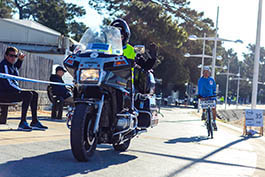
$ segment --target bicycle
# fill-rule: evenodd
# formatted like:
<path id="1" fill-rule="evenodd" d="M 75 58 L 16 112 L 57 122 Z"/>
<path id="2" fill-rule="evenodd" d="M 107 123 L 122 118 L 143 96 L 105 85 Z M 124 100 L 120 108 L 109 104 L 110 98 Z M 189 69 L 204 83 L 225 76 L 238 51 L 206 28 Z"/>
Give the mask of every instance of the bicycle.
<path id="1" fill-rule="evenodd" d="M 212 108 L 215 108 L 216 106 L 216 101 L 209 98 L 217 97 L 215 96 L 210 96 L 208 97 L 199 97 L 203 99 L 201 101 L 200 105 L 201 103 L 201 108 L 206 110 L 207 119 L 206 120 L 206 126 L 208 134 L 208 137 L 212 137 L 210 138 L 213 139 L 213 124 L 212 126 L 213 120 L 213 115 Z"/>

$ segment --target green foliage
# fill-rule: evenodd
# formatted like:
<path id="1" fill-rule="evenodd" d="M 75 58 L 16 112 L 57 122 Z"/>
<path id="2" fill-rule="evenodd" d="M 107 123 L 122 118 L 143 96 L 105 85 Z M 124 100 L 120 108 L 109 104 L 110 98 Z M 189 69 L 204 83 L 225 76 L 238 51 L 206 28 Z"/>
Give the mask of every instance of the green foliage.
<path id="1" fill-rule="evenodd" d="M 252 90 L 252 83 L 250 82 L 253 78 L 254 61 L 255 53 L 255 45 L 251 44 L 247 45 L 248 52 L 247 52 L 243 54 L 244 59 L 243 61 L 239 61 L 236 53 L 231 49 L 227 51 L 225 51 L 223 56 L 224 60 L 225 61 L 221 64 L 223 65 L 227 65 L 227 62 L 230 61 L 230 66 L 229 73 L 238 74 L 240 67 L 240 76 L 243 80 L 240 81 L 240 90 L 239 94 L 240 98 L 249 99 L 251 98 Z M 265 74 L 264 76 L 265 70 L 265 49 L 261 46 L 260 55 L 259 75 L 259 79 L 258 79 L 260 83 L 264 83 L 265 81 Z M 221 93 L 220 95 L 225 95 L 226 83 L 226 79 L 227 79 L 226 75 L 218 75 L 217 77 L 216 75 L 216 80 L 220 87 L 219 86 Z M 228 92 L 230 96 L 236 96 L 237 91 L 237 87 L 238 81 L 236 80 L 229 80 L 229 89 L 228 87 L 229 92 Z M 261 84 L 259 84 L 258 89 L 258 101 L 260 101 L 264 103 L 265 99 L 265 86 Z M 248 78 L 250 80 L 249 81 L 245 80 Z M 220 72 L 226 72 L 226 70 L 222 71 Z"/>
<path id="2" fill-rule="evenodd" d="M 13 0 L 13 4 L 15 8 L 17 8 L 19 15 L 19 19 L 25 19 L 30 17 L 31 15 L 31 9 L 33 9 L 33 7 L 36 2 L 33 0 Z"/>
<path id="3" fill-rule="evenodd" d="M 242 69 L 243 68 L 241 73 L 243 78 L 249 78 L 251 81 L 253 78 L 254 61 L 255 55 L 255 46 L 254 44 L 250 44 L 247 46 L 248 52 L 243 54 L 244 58 L 243 65 Z M 265 81 L 265 58 L 265 51 L 264 47 L 261 47 L 260 50 L 260 55 L 259 72 L 259 76 L 258 81 L 262 83 L 264 83 Z M 252 86 L 253 85 L 246 82 L 243 82 L 242 85 L 243 85 L 241 90 L 240 88 L 240 92 L 241 96 L 245 96 L 251 95 Z M 265 96 L 264 92 L 260 91 L 265 89 L 265 86 L 260 84 L 259 83 L 258 90 L 258 99 L 262 99 L 263 103 L 265 100 Z"/>
<path id="4" fill-rule="evenodd" d="M 167 14 L 166 8 L 158 4 L 149 2 L 145 4 L 141 1 L 134 1 L 126 8 L 126 15 L 122 17 L 130 24 L 132 33 L 131 42 L 133 44 L 143 44 L 148 47 L 151 42 L 155 42 L 159 46 L 160 50 L 160 61 L 161 65 L 155 69 L 155 73 L 156 77 L 163 79 L 163 84 L 167 85 L 171 83 L 179 84 L 184 83 L 188 75 L 184 72 L 183 61 L 181 60 L 182 56 L 180 53 L 180 48 L 187 39 L 188 34 L 183 28 L 179 26 L 176 20 L 174 20 L 173 16 Z"/>
<path id="5" fill-rule="evenodd" d="M 12 9 L 9 4 L 9 0 L 1 0 L 0 3 L 0 18 L 11 18 L 12 16 L 12 11 L 13 13 Z"/>
<path id="6" fill-rule="evenodd" d="M 44 0 L 13 0 L 13 3 L 19 13 L 19 18 L 21 19 L 25 19 L 32 18 L 36 21 L 65 35 L 67 35 L 71 32 L 76 38 L 80 38 L 79 36 L 81 30 L 85 29 L 84 24 L 76 22 L 74 19 L 76 17 L 80 17 L 86 14 L 85 9 L 76 5 L 77 4 L 67 3 L 63 0 L 48 0 L 50 1 Z M 80 30 L 75 29 L 77 27 L 81 27 Z M 74 27 L 73 31 L 72 32 L 72 27 Z M 77 32 L 76 34 L 74 33 Z"/>
<path id="7" fill-rule="evenodd" d="M 70 35 L 74 40 L 79 41 L 81 38 L 84 32 L 86 31 L 87 27 L 84 23 L 81 22 L 79 23 L 75 21 L 70 24 L 71 33 Z"/>
<path id="8" fill-rule="evenodd" d="M 238 54 L 234 52 L 233 49 L 228 49 L 230 50 L 224 51 L 223 57 L 222 66 L 228 66 L 229 64 L 229 73 L 232 73 L 237 74 L 239 71 L 239 66 L 241 67 L 242 63 L 239 62 L 237 55 Z M 227 75 L 218 75 L 217 73 L 216 77 L 216 81 L 219 85 L 219 95 L 221 96 L 225 96 L 225 92 L 226 88 Z M 231 95 L 234 95 L 236 93 L 237 89 L 237 82 L 232 80 L 233 81 L 229 81 L 229 93 L 234 93 Z M 228 70 L 227 69 L 225 70 L 220 70 L 220 73 L 227 73 Z M 231 77 L 233 76 L 229 76 L 228 79 Z M 241 70 L 242 72 L 242 67 Z"/>

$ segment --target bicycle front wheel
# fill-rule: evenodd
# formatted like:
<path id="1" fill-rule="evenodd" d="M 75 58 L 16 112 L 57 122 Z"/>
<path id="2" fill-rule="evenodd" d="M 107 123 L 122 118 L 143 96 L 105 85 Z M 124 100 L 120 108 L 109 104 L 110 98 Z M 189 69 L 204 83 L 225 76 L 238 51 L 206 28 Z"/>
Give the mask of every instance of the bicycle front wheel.
<path id="1" fill-rule="evenodd" d="M 210 138 L 213 139 L 213 133 L 212 118 L 211 111 L 209 108 L 207 111 L 207 125 L 208 137 L 212 137 Z"/>

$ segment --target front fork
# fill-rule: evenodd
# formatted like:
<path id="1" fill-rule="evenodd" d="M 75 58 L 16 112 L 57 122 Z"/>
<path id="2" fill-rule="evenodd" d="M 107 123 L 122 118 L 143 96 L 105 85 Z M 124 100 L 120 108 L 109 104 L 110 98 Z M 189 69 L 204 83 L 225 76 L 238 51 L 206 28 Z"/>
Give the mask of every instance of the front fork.
<path id="1" fill-rule="evenodd" d="M 207 108 L 209 109 L 205 110 L 204 115 L 205 113 L 207 123 L 208 123 L 212 122 L 210 123 L 213 124 L 213 110 L 212 112 L 211 108 Z M 210 120 L 210 119 L 211 119 L 212 120 Z"/>
<path id="2" fill-rule="evenodd" d="M 96 117 L 95 124 L 93 132 L 94 133 L 96 134 L 98 132 L 100 119 L 101 115 L 104 102 L 104 95 L 103 93 L 101 100 L 97 103 L 98 105 L 98 112 Z M 68 113 L 66 114 L 67 120 L 66 124 L 69 129 L 71 129 L 71 122 L 74 112 L 74 107 L 71 107 L 71 105 L 68 109 Z"/>
<path id="3" fill-rule="evenodd" d="M 101 115 L 104 102 L 104 94 L 103 94 L 101 99 L 98 104 L 99 105 L 98 110 L 97 116 L 96 117 L 95 124 L 93 132 L 95 134 L 98 132 L 100 119 Z"/>

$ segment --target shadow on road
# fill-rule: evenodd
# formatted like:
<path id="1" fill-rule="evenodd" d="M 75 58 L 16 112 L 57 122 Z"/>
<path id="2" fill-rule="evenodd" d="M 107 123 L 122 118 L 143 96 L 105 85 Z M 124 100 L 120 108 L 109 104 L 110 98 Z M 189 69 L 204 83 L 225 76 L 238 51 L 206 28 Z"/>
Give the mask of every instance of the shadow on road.
<path id="1" fill-rule="evenodd" d="M 185 137 L 173 139 L 166 141 L 165 143 L 169 144 L 184 143 L 199 142 L 206 140 L 210 139 L 209 138 L 205 136 L 196 136 L 192 137 L 185 138 L 187 137 Z"/>
<path id="2" fill-rule="evenodd" d="M 21 131 L 26 132 L 32 132 L 32 130 L 27 130 L 25 131 L 13 128 L 7 128 L 5 129 L 0 129 L 0 132 L 23 132 Z M 46 131 L 44 130 L 36 130 L 39 131 Z"/>
<path id="3" fill-rule="evenodd" d="M 219 153 L 219 152 L 231 147 L 232 146 L 236 144 L 240 143 L 249 139 L 249 137 L 244 137 L 229 143 L 224 146 L 219 148 L 212 152 L 200 158 L 195 158 L 179 156 L 164 154 L 160 153 L 143 151 L 135 150 L 129 150 L 133 152 L 144 153 L 154 155 L 162 156 L 167 157 L 174 158 L 191 161 L 190 163 L 175 171 L 166 176 L 167 177 L 171 177 L 176 176 L 182 172 L 189 169 L 189 168 L 198 163 L 207 163 L 221 165 L 228 166 L 232 166 L 246 168 L 256 169 L 260 170 L 265 171 L 265 168 L 263 168 L 252 166 L 238 164 L 232 163 L 226 163 L 224 158 L 224 162 L 220 162 L 216 161 L 208 160 L 207 159 L 215 154 Z"/>
<path id="4" fill-rule="evenodd" d="M 38 119 L 41 121 L 45 121 L 56 122 L 60 122 L 65 123 L 66 121 L 66 119 L 65 118 L 61 119 L 53 119 L 46 116 L 38 116 Z M 20 120 L 20 117 L 11 117 L 9 118 L 7 119 L 9 120 Z M 32 119 L 32 117 L 27 117 L 27 121 L 30 122 Z"/>
<path id="5" fill-rule="evenodd" d="M 137 158 L 136 156 L 121 154 L 111 149 L 106 150 L 96 151 L 94 155 L 90 161 L 85 163 L 81 163 L 76 161 L 72 155 L 71 150 L 66 150 L 54 152 L 49 153 L 33 157 L 25 158 L 20 160 L 10 161 L 0 165 L 0 176 L 3 177 L 30 177 L 28 176 L 37 177 L 49 177 L 68 176 L 78 174 L 84 175 L 89 173 L 107 168 L 112 165 L 116 165 L 128 162 Z"/>

